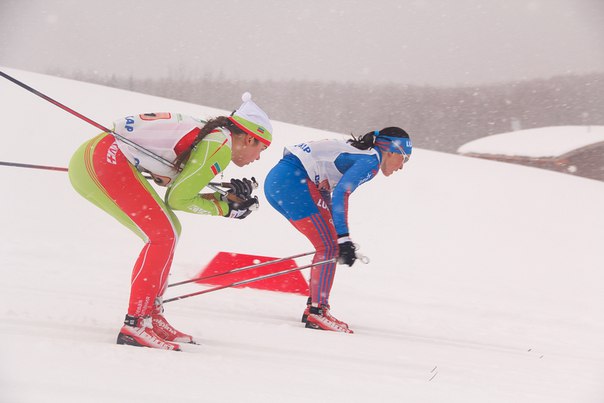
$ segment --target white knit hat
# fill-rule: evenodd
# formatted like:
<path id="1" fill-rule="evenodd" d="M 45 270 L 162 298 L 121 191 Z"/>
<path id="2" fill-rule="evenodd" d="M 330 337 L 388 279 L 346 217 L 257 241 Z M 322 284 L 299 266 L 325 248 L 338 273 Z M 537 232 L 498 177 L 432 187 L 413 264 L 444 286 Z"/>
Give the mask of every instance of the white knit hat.
<path id="1" fill-rule="evenodd" d="M 235 125 L 247 133 L 251 135 L 267 146 L 271 145 L 272 139 L 272 125 L 266 113 L 252 101 L 252 97 L 249 92 L 245 92 L 242 96 L 243 103 L 238 109 L 233 112 L 229 118 Z"/>

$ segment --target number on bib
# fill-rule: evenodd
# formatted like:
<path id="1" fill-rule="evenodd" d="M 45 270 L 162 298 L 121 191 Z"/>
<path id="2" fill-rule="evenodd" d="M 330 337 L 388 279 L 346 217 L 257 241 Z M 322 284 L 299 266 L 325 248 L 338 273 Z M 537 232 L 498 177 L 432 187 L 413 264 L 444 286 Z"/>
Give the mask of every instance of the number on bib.
<path id="1" fill-rule="evenodd" d="M 151 121 L 153 120 L 166 119 L 170 119 L 172 114 L 164 112 L 159 112 L 161 113 L 150 113 L 140 114 L 139 116 L 141 120 Z"/>

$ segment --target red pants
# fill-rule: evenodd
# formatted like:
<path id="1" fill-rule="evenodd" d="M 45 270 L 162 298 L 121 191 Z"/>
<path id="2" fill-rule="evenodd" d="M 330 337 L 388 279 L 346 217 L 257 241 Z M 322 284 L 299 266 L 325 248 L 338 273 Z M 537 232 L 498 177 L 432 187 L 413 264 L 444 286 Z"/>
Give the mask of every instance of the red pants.
<path id="1" fill-rule="evenodd" d="M 265 180 L 265 195 L 270 204 L 312 243 L 316 251 L 313 259 L 313 263 L 329 260 L 338 256 L 337 236 L 331 212 L 327 203 L 316 186 L 301 168 L 282 159 L 269 173 Z M 336 262 L 329 262 L 311 268 L 310 285 L 310 297 L 313 304 L 323 304 L 328 305 L 336 270 Z"/>
<path id="2" fill-rule="evenodd" d="M 128 161 L 116 145 L 113 136 L 104 133 L 82 145 L 71 159 L 69 167 L 70 180 L 75 189 L 83 196 L 113 216 L 143 239 L 145 244 L 139 255 L 132 272 L 128 315 L 145 316 L 153 312 L 155 300 L 164 293 L 180 231 L 180 222 L 149 183 Z"/>
<path id="3" fill-rule="evenodd" d="M 308 238 L 313 245 L 316 251 L 312 262 L 315 263 L 335 258 L 338 252 L 338 247 L 336 242 L 337 236 L 331 218 L 329 210 L 325 209 L 321 209 L 320 213 L 313 214 L 312 216 L 294 221 L 290 221 L 292 225 Z M 315 266 L 311 269 L 310 284 L 310 297 L 312 303 L 320 305 L 328 305 L 330 293 L 332 288 L 336 270 L 336 262 L 331 262 Z M 314 200 L 323 201 L 318 191 L 311 193 Z M 315 184 L 309 184 L 309 188 L 313 188 Z"/>

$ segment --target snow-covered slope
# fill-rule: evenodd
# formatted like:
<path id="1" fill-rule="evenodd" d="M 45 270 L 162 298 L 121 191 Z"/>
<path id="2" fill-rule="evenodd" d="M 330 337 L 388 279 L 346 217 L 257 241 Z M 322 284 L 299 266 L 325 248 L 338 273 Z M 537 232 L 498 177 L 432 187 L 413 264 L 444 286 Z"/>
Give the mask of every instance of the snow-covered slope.
<path id="1" fill-rule="evenodd" d="M 509 132 L 488 136 L 471 141 L 459 147 L 458 152 L 462 154 L 476 154 L 497 155 L 531 157 L 536 158 L 557 157 L 586 146 L 604 141 L 604 126 L 550 126 Z"/>
<path id="2" fill-rule="evenodd" d="M 131 267 L 142 245 L 137 237 L 72 191 L 66 173 L 1 167 L 0 288 L 0 402 L 368 402 L 603 402 L 604 394 L 604 323 L 602 319 L 604 268 L 604 183 L 541 170 L 417 149 L 405 169 L 389 178 L 381 176 L 358 189 L 351 199 L 350 227 L 353 237 L 372 263 L 339 268 L 330 302 L 335 315 L 348 322 L 357 333 L 350 335 L 306 330 L 299 321 L 306 300 L 301 296 L 248 289 L 230 289 L 167 304 L 167 317 L 180 329 L 196 334 L 204 344 L 176 353 L 114 345 L 127 303 Z M 173 267 L 171 282 L 193 277 L 219 250 L 280 257 L 307 251 L 311 246 L 271 208 L 260 193 L 261 209 L 243 221 L 179 213 L 184 229 Z M 66 166 L 72 152 L 98 130 L 4 79 L 0 79 L 1 160 Z M 154 111 L 177 111 L 202 117 L 215 116 L 226 111 L 9 69 L 2 70 L 104 125 L 127 114 Z M 280 156 L 282 145 L 337 135 L 275 121 L 275 141 L 258 162 L 243 169 L 228 167 L 224 178 L 254 175 L 260 182 Z M 175 293 L 202 289 L 190 284 Z"/>

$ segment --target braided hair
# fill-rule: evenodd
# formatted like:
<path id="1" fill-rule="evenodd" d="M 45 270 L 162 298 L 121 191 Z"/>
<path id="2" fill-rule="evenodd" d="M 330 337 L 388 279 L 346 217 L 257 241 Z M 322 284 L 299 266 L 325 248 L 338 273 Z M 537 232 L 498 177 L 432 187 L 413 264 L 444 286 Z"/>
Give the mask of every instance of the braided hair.
<path id="1" fill-rule="evenodd" d="M 192 151 L 197 145 L 200 142 L 211 132 L 220 127 L 226 128 L 233 134 L 245 134 L 245 132 L 234 124 L 227 116 L 220 116 L 215 118 L 208 120 L 206 124 L 203 126 L 193 142 L 190 146 L 178 155 L 174 161 L 174 165 L 180 169 L 188 159 Z"/>

